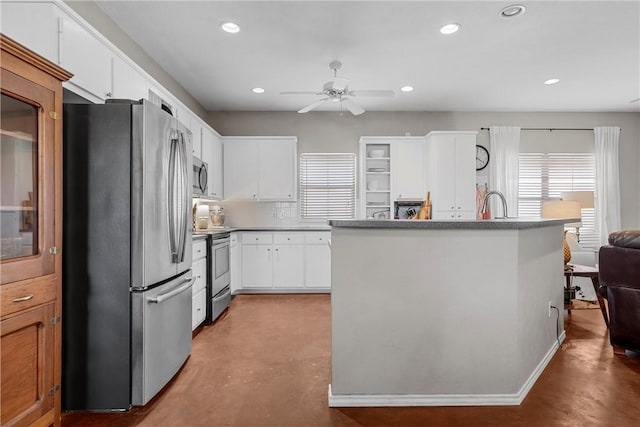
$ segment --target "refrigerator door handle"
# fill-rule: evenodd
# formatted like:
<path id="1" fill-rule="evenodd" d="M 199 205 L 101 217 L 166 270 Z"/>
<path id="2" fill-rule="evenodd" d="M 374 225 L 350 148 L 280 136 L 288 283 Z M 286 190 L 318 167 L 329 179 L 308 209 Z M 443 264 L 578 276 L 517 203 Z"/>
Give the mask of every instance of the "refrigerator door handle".
<path id="1" fill-rule="evenodd" d="M 178 148 L 179 141 L 176 134 L 176 131 L 172 131 L 170 144 L 169 165 L 169 183 L 168 188 L 169 208 L 168 212 L 169 218 L 169 232 L 171 256 L 174 263 L 179 262 L 179 250 L 177 233 L 179 229 L 176 216 L 177 190 L 176 182 L 177 180 L 176 171 L 179 153 L 178 152 L 179 146 Z"/>
<path id="2" fill-rule="evenodd" d="M 178 243 L 178 262 L 183 262 L 185 254 L 187 235 L 187 226 L 189 222 L 189 216 L 190 212 L 189 203 L 190 196 L 188 182 L 188 169 L 187 161 L 186 144 L 183 133 L 179 131 L 179 136 L 180 170 L 181 174 L 180 181 L 181 185 L 179 195 L 180 199 L 178 210 L 178 228 L 179 232 Z"/>
<path id="3" fill-rule="evenodd" d="M 186 277 L 185 280 L 187 283 L 171 291 L 152 297 L 148 297 L 147 300 L 151 303 L 158 303 L 158 304 L 170 299 L 175 296 L 179 294 L 192 287 L 192 285 L 195 280 L 195 278 L 190 277 Z"/>

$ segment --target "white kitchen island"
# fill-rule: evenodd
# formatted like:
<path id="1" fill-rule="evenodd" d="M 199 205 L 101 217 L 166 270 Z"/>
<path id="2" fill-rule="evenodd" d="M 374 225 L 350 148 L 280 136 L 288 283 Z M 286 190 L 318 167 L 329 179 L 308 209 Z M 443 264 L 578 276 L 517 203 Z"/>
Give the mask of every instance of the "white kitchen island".
<path id="1" fill-rule="evenodd" d="M 521 403 L 563 340 L 563 224 L 574 220 L 507 219 L 503 220 L 471 221 L 346 220 L 329 221 L 332 228 L 332 375 L 329 393 L 329 406 L 439 406 L 462 405 L 517 405 Z M 559 312 L 549 309 L 550 304 L 560 308 Z M 558 338 L 557 327 L 562 331 Z"/>

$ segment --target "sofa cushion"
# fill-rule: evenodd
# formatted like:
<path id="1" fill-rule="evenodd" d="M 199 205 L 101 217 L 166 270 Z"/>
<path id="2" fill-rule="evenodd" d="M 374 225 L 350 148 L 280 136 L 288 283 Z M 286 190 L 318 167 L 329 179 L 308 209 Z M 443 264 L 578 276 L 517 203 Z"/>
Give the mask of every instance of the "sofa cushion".
<path id="1" fill-rule="evenodd" d="M 608 240 L 610 245 L 614 246 L 627 248 L 640 249 L 640 230 L 629 230 L 623 231 L 613 232 L 609 234 Z"/>

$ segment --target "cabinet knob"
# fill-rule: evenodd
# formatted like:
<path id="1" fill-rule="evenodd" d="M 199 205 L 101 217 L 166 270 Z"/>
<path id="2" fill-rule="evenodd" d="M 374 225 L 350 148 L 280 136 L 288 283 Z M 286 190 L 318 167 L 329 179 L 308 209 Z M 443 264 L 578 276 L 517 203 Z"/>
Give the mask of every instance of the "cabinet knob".
<path id="1" fill-rule="evenodd" d="M 452 211 L 454 209 L 456 208 L 453 206 L 451 206 Z"/>
<path id="2" fill-rule="evenodd" d="M 108 92 L 105 94 L 107 98 L 108 98 L 112 97 L 112 93 L 110 92 Z"/>
<path id="3" fill-rule="evenodd" d="M 288 196 L 290 199 L 292 197 L 290 193 Z"/>
<path id="4" fill-rule="evenodd" d="M 256 194 L 253 194 L 253 198 L 257 197 L 256 196 Z"/>
<path id="5" fill-rule="evenodd" d="M 451 214 L 451 218 L 454 218 L 456 216 L 452 215 Z"/>
<path id="6" fill-rule="evenodd" d="M 272 249 L 268 248 L 267 251 L 270 252 L 271 250 Z"/>
<path id="7" fill-rule="evenodd" d="M 259 239 L 260 238 L 256 237 L 255 240 L 258 241 Z"/>
<path id="8" fill-rule="evenodd" d="M 402 194 L 398 194 L 398 198 L 401 198 L 402 196 Z"/>
<path id="9" fill-rule="evenodd" d="M 461 207 L 459 205 L 457 209 L 461 209 Z"/>
<path id="10" fill-rule="evenodd" d="M 278 252 L 279 250 L 280 249 L 276 248 L 275 251 Z"/>

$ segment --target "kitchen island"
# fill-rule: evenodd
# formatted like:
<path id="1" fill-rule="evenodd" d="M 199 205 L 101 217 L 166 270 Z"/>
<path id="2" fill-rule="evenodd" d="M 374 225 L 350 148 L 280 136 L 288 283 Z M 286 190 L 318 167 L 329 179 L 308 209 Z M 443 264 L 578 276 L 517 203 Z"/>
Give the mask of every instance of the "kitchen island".
<path id="1" fill-rule="evenodd" d="M 577 220 L 517 219 L 470 221 L 353 220 L 330 220 L 332 228 L 332 376 L 329 392 L 329 406 L 438 406 L 461 405 L 515 405 L 520 404 L 557 349 L 565 333 L 557 334 L 557 327 L 562 330 L 563 284 L 563 224 Z M 550 304 L 561 310 L 550 309 Z"/>

